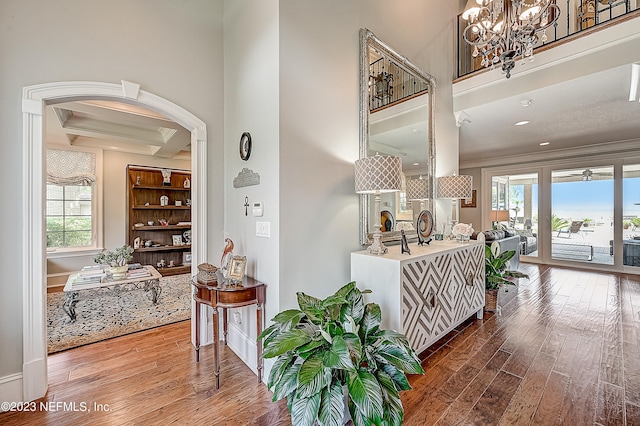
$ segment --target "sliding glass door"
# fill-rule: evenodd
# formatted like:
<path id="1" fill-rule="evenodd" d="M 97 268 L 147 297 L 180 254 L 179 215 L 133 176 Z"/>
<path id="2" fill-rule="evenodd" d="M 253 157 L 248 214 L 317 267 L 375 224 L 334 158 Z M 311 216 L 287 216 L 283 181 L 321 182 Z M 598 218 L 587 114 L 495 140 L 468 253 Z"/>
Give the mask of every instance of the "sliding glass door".
<path id="1" fill-rule="evenodd" d="M 590 168 L 557 169 L 551 171 L 551 193 L 552 197 L 551 226 L 551 258 L 566 261 L 589 262 L 595 264 L 614 265 L 614 166 L 602 166 Z"/>
<path id="2" fill-rule="evenodd" d="M 623 165 L 623 231 L 622 235 L 623 253 L 622 257 L 624 266 L 640 267 L 640 164 Z"/>
<path id="3" fill-rule="evenodd" d="M 490 218 L 494 227 L 509 229 L 520 237 L 520 255 L 538 257 L 538 230 L 539 224 L 538 219 L 539 215 L 538 200 L 538 172 L 520 174 L 508 174 L 492 177 L 492 202 Z"/>

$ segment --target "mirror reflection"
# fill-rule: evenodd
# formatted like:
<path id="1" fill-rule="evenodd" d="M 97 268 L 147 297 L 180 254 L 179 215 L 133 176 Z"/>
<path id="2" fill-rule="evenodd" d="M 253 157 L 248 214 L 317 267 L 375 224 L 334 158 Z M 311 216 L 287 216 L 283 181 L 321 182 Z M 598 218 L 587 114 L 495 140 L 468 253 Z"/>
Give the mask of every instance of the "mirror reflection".
<path id="1" fill-rule="evenodd" d="M 430 210 L 433 214 L 433 178 L 435 171 L 435 157 L 433 131 L 433 108 L 435 79 L 418 68 L 407 59 L 396 52 L 366 29 L 362 29 L 360 53 L 361 86 L 360 158 L 377 154 L 398 156 L 402 159 L 403 177 L 402 191 L 398 192 L 381 194 L 380 216 L 374 213 L 373 195 L 361 195 L 360 209 L 361 213 L 361 244 L 370 244 L 376 220 L 381 222 L 384 242 L 400 241 L 402 229 L 411 240 L 417 238 L 416 219 L 422 210 Z M 420 190 L 407 191 L 408 187 Z"/>

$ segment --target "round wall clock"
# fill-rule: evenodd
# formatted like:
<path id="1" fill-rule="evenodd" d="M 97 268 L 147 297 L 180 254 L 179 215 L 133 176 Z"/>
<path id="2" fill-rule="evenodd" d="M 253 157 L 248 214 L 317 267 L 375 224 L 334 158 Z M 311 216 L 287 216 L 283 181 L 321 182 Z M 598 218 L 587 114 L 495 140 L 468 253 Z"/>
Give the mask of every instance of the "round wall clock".
<path id="1" fill-rule="evenodd" d="M 245 161 L 247 161 L 251 155 L 252 143 L 251 136 L 249 132 L 244 132 L 240 139 L 239 148 L 240 158 Z"/>

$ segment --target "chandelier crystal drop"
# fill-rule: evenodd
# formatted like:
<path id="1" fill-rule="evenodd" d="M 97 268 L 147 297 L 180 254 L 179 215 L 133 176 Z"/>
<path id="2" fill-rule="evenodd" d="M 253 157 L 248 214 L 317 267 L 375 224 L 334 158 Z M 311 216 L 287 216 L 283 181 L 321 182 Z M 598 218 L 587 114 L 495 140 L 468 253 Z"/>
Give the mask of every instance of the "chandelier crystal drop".
<path id="1" fill-rule="evenodd" d="M 472 57 L 481 56 L 481 65 L 485 67 L 492 67 L 500 63 L 503 71 L 509 79 L 517 58 L 533 60 L 533 51 L 536 46 L 547 40 L 546 29 L 556 24 L 561 11 L 553 0 L 469 0 L 462 16 L 468 23 L 463 33 L 464 40 L 473 47 Z"/>

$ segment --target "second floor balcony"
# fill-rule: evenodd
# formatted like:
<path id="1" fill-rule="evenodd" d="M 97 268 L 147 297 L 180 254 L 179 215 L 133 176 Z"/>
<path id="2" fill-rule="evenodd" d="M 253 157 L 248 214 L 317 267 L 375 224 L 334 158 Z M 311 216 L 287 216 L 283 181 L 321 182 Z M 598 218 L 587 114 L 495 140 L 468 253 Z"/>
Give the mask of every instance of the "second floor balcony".
<path id="1" fill-rule="evenodd" d="M 544 33 L 543 40 L 538 41 L 534 46 L 533 55 L 565 43 L 640 16 L 640 0 L 549 0 L 555 6 L 550 12 L 549 20 L 557 19 Z M 458 17 L 458 40 L 457 44 L 458 52 L 457 74 L 458 80 L 466 78 L 484 70 L 501 66 L 498 62 L 487 67 L 482 62 L 482 55 L 478 55 L 476 49 L 464 40 L 463 33 L 470 22 L 460 15 Z M 488 7 L 510 7 L 512 0 L 484 0 L 484 4 Z M 470 3 L 477 3 L 476 0 L 471 0 Z M 640 32 L 640 26 L 636 31 Z"/>

